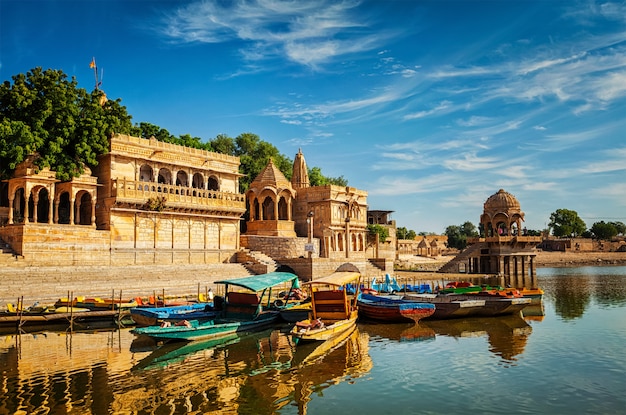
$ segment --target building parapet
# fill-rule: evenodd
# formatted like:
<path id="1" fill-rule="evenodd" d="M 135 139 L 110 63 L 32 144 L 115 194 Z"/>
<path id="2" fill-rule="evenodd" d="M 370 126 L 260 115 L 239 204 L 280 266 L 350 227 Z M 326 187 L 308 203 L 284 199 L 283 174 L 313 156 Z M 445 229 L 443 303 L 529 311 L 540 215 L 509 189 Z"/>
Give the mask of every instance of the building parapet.
<path id="1" fill-rule="evenodd" d="M 208 190 L 188 187 L 141 181 L 137 181 L 122 179 L 113 179 L 111 182 L 111 196 L 116 198 L 116 202 L 137 203 L 145 203 L 148 199 L 165 197 L 167 206 L 172 207 L 199 209 L 225 209 L 230 211 L 235 210 L 244 213 L 246 208 L 245 203 L 245 196 L 241 194 Z"/>

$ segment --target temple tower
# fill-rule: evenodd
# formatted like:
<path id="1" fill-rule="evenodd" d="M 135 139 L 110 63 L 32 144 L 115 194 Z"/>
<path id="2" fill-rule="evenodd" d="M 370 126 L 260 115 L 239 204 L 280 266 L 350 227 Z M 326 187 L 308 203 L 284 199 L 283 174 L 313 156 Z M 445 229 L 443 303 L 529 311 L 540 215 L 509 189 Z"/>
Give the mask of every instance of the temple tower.
<path id="1" fill-rule="evenodd" d="M 310 185 L 308 174 L 308 170 L 304 156 L 300 148 L 294 160 L 293 169 L 293 173 L 291 183 L 294 189 L 308 188 Z"/>

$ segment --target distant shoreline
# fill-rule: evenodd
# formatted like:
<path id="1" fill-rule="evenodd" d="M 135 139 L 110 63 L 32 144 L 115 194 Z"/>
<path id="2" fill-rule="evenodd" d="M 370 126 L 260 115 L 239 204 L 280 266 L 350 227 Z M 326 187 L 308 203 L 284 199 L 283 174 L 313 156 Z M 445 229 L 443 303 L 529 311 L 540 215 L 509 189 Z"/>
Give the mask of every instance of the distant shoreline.
<path id="1" fill-rule="evenodd" d="M 562 267 L 594 266 L 617 265 L 626 265 L 626 252 L 603 252 L 599 251 L 593 252 L 569 252 L 539 251 L 536 256 L 535 265 L 539 268 Z"/>
<path id="2" fill-rule="evenodd" d="M 538 251 L 534 261 L 535 268 L 566 268 L 586 266 L 626 266 L 626 252 L 566 252 L 544 251 Z M 444 275 L 450 278 L 467 278 L 468 274 L 443 274 L 438 272 L 438 269 L 455 257 L 448 256 L 433 258 L 406 256 L 401 261 L 404 267 L 410 266 L 410 269 L 395 269 L 394 274 L 399 277 L 418 279 L 420 280 L 439 279 Z"/>

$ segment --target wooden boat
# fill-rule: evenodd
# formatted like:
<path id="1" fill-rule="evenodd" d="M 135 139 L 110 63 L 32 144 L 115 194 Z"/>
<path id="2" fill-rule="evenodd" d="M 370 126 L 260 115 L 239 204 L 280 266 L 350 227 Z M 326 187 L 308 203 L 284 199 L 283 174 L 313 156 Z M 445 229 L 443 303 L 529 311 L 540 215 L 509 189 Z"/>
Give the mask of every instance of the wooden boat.
<path id="1" fill-rule="evenodd" d="M 62 307 L 70 307 L 87 309 L 94 311 L 115 310 L 120 308 L 123 309 L 129 309 L 138 305 L 136 299 L 123 299 L 101 298 L 97 297 L 91 298 L 87 298 L 83 296 L 78 296 L 71 300 L 67 298 L 59 298 L 54 305 L 55 309 L 58 309 Z"/>
<path id="2" fill-rule="evenodd" d="M 304 283 L 310 287 L 311 297 L 311 317 L 296 323 L 291 332 L 292 337 L 296 343 L 302 342 L 325 341 L 338 336 L 348 330 L 352 330 L 356 324 L 358 316 L 357 305 L 358 291 L 353 295 L 349 294 L 347 289 L 348 285 L 360 287 L 360 276 L 359 272 L 336 272 L 328 276 Z"/>
<path id="3" fill-rule="evenodd" d="M 289 323 L 296 323 L 296 322 L 308 319 L 312 309 L 310 300 L 309 302 L 305 302 L 286 306 L 279 309 L 281 319 Z"/>
<path id="4" fill-rule="evenodd" d="M 518 314 L 526 307 L 531 304 L 531 299 L 518 295 L 514 294 L 510 296 L 502 295 L 498 293 L 490 294 L 482 292 L 481 293 L 461 294 L 454 294 L 449 296 L 462 300 L 472 300 L 477 298 L 485 301 L 485 306 L 476 312 L 474 315 L 488 317 L 512 314 Z"/>
<path id="5" fill-rule="evenodd" d="M 408 293 L 403 296 L 398 296 L 395 298 L 401 298 L 406 301 L 419 302 L 427 302 L 435 305 L 435 311 L 431 316 L 424 318 L 424 320 L 435 319 L 447 319 L 477 316 L 485 306 L 485 300 L 476 298 L 472 299 L 464 299 L 448 295 L 426 294 L 412 294 Z"/>
<path id="6" fill-rule="evenodd" d="M 435 310 L 435 305 L 431 303 L 410 302 L 399 299 L 395 299 L 369 294 L 361 294 L 358 299 L 358 313 L 360 317 L 389 322 L 399 322 L 414 321 L 416 324 L 420 319 L 428 317 L 434 314 Z"/>
<path id="7" fill-rule="evenodd" d="M 487 290 L 499 290 L 503 287 L 496 286 L 480 285 L 476 285 L 470 282 L 464 281 L 454 281 L 446 284 L 444 288 L 438 290 L 438 294 L 460 294 L 473 293 L 482 291 Z"/>
<path id="8" fill-rule="evenodd" d="M 130 313 L 131 317 L 138 326 L 149 326 L 158 325 L 164 322 L 176 323 L 185 320 L 197 320 L 202 321 L 216 318 L 220 313 L 213 308 L 213 303 L 195 303 L 186 305 L 163 307 L 135 307 L 130 309 Z"/>
<path id="9" fill-rule="evenodd" d="M 298 278 L 295 274 L 283 272 L 274 272 L 265 274 L 228 280 L 217 281 L 214 283 L 225 285 L 226 296 L 223 300 L 223 304 L 215 297 L 215 306 L 222 312 L 215 319 L 202 322 L 195 320 L 184 320 L 174 325 L 166 324 L 159 326 L 140 327 L 133 330 L 135 335 L 146 335 L 158 341 L 181 340 L 186 341 L 225 338 L 234 333 L 239 334 L 259 330 L 270 326 L 279 320 L 279 312 L 273 307 L 271 289 L 277 285 L 290 283 L 293 288 L 297 284 Z M 247 291 L 228 291 L 231 286 L 245 289 Z M 263 300 L 267 300 L 264 306 Z"/>

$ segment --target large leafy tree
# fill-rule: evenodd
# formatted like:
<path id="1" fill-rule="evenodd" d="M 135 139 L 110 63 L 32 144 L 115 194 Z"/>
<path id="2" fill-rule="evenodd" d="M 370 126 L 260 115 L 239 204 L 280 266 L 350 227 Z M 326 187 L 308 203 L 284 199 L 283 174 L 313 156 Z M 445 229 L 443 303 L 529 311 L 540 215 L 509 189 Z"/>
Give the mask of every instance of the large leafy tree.
<path id="1" fill-rule="evenodd" d="M 289 179 L 291 178 L 293 166 L 293 162 L 288 158 L 280 153 L 276 147 L 269 143 L 261 140 L 258 135 L 250 133 L 244 133 L 235 138 L 236 146 L 235 155 L 240 156 L 241 167 L 242 173 L 246 175 L 240 179 L 240 188 L 242 192 L 247 191 L 252 180 L 258 175 L 271 159 L 281 172 Z"/>
<path id="2" fill-rule="evenodd" d="M 411 230 L 409 230 L 405 227 L 398 227 L 396 230 L 396 235 L 397 239 L 410 240 L 414 240 L 417 235 L 416 235 L 415 231 Z"/>
<path id="3" fill-rule="evenodd" d="M 41 167 L 48 167 L 57 172 L 57 178 L 67 180 L 82 173 L 84 165 L 92 167 L 97 164 L 97 156 L 108 152 L 108 137 L 114 133 L 128 134 L 148 139 L 153 137 L 160 141 L 241 157 L 241 172 L 246 175 L 240 180 L 240 190 L 245 193 L 251 181 L 255 178 L 271 159 L 287 178 L 291 178 L 293 165 L 292 160 L 281 154 L 275 146 L 250 133 L 241 134 L 235 139 L 222 134 L 206 142 L 200 138 L 186 134 L 176 137 L 167 130 L 151 123 L 143 122 L 133 126 L 129 115 L 120 100 L 108 100 L 102 91 L 97 89 L 90 93 L 78 87 L 75 78 L 69 79 L 62 71 L 36 68 L 27 73 L 14 76 L 13 82 L 5 81 L 0 87 L 0 178 L 9 178 L 17 165 L 34 153 L 40 157 L 34 162 Z M 320 168 L 315 167 L 308 169 L 312 186 L 331 184 L 346 186 L 348 182 L 343 177 L 335 178 L 322 176 Z"/>
<path id="4" fill-rule="evenodd" d="M 606 224 L 603 220 L 599 222 L 595 222 L 590 229 L 590 230 L 595 238 L 603 240 L 609 240 L 614 237 L 619 233 L 618 229 L 610 222 Z"/>
<path id="5" fill-rule="evenodd" d="M 475 237 L 479 236 L 476 226 L 472 223 L 466 220 L 462 225 L 458 226 L 454 225 L 448 226 L 445 231 L 445 234 L 448 238 L 448 247 L 457 249 L 462 250 L 467 246 L 467 237 Z"/>
<path id="6" fill-rule="evenodd" d="M 62 71 L 49 69 L 45 71 L 38 67 L 26 73 L 13 76 L 12 81 L 4 81 L 0 87 L 0 177 L 9 178 L 16 166 L 32 154 L 39 155 L 33 162 L 40 167 L 49 167 L 57 172 L 57 179 L 68 180 L 82 173 L 85 165 L 93 167 L 97 164 L 97 156 L 108 151 L 108 136 L 114 132 L 125 133 L 132 133 L 131 118 L 118 100 L 108 100 L 101 90 L 95 90 L 90 93 L 78 87 L 75 78 L 69 79 Z"/>
<path id="7" fill-rule="evenodd" d="M 581 235 L 586 229 L 586 223 L 581 219 L 576 211 L 565 209 L 558 209 L 551 214 L 548 226 L 552 231 L 553 235 L 558 237 L 569 236 L 575 237 Z"/>

